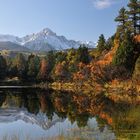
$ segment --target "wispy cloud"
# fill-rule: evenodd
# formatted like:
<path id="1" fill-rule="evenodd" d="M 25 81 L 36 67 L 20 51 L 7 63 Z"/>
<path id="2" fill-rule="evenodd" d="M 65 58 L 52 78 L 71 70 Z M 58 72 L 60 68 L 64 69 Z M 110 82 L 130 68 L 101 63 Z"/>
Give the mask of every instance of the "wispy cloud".
<path id="1" fill-rule="evenodd" d="M 104 9 L 110 7 L 114 2 L 114 0 L 92 0 L 95 8 L 100 9 Z"/>

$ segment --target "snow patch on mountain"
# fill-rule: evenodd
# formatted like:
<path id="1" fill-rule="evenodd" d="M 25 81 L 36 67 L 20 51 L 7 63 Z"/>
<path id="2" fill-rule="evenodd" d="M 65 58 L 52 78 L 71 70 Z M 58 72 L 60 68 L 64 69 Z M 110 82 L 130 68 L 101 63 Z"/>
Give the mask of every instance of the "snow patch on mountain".
<path id="1" fill-rule="evenodd" d="M 31 50 L 38 51 L 42 51 L 59 50 L 63 50 L 73 48 L 77 48 L 81 45 L 79 44 L 84 44 L 88 47 L 91 48 L 95 47 L 95 43 L 94 43 L 90 41 L 89 42 L 85 41 L 79 41 L 69 40 L 67 39 L 63 36 L 59 36 L 51 30 L 48 28 L 46 28 L 41 31 L 40 32 L 31 34 L 21 38 L 15 36 L 9 35 L 0 35 L 0 41 L 6 42 L 7 41 L 15 43 L 19 45 L 21 45 Z"/>

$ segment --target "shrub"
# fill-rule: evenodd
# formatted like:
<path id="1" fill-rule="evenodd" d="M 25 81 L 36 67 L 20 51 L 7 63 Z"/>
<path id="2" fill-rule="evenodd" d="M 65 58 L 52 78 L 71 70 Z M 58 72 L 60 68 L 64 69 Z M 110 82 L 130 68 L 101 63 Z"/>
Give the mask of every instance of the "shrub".
<path id="1" fill-rule="evenodd" d="M 140 81 L 140 56 L 139 56 L 136 62 L 134 71 L 133 72 L 133 79 Z"/>

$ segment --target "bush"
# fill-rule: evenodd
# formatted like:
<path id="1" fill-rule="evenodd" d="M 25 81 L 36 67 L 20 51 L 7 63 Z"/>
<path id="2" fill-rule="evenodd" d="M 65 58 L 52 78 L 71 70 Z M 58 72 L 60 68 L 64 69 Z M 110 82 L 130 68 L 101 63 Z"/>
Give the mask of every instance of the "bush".
<path id="1" fill-rule="evenodd" d="M 139 56 L 136 62 L 135 67 L 133 74 L 133 79 L 140 81 L 140 56 Z"/>

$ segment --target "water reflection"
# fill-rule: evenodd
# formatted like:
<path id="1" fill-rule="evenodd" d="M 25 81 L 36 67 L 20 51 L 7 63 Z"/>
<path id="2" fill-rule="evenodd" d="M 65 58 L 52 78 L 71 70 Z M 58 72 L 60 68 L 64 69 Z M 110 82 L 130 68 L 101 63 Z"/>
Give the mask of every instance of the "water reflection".
<path id="1" fill-rule="evenodd" d="M 14 90 L 2 90 L 0 93 L 0 139 L 5 135 L 7 135 L 6 132 L 11 135 L 14 134 L 18 134 L 20 138 L 25 139 L 21 133 L 21 132 L 26 134 L 24 135 L 28 135 L 27 127 L 31 129 L 29 139 L 41 138 L 44 137 L 51 139 L 53 136 L 57 139 L 63 135 L 64 139 L 72 139 L 76 138 L 82 139 L 99 140 L 97 139 L 104 140 L 126 139 L 140 140 L 140 109 L 139 105 L 129 105 L 125 103 L 115 103 L 102 94 L 93 96 L 87 95 L 80 93 L 75 93 L 62 91 L 46 90 L 45 91 L 41 90 L 22 89 Z M 22 130 L 18 131 L 19 125 Z M 14 132 L 10 131 L 14 129 Z"/>

